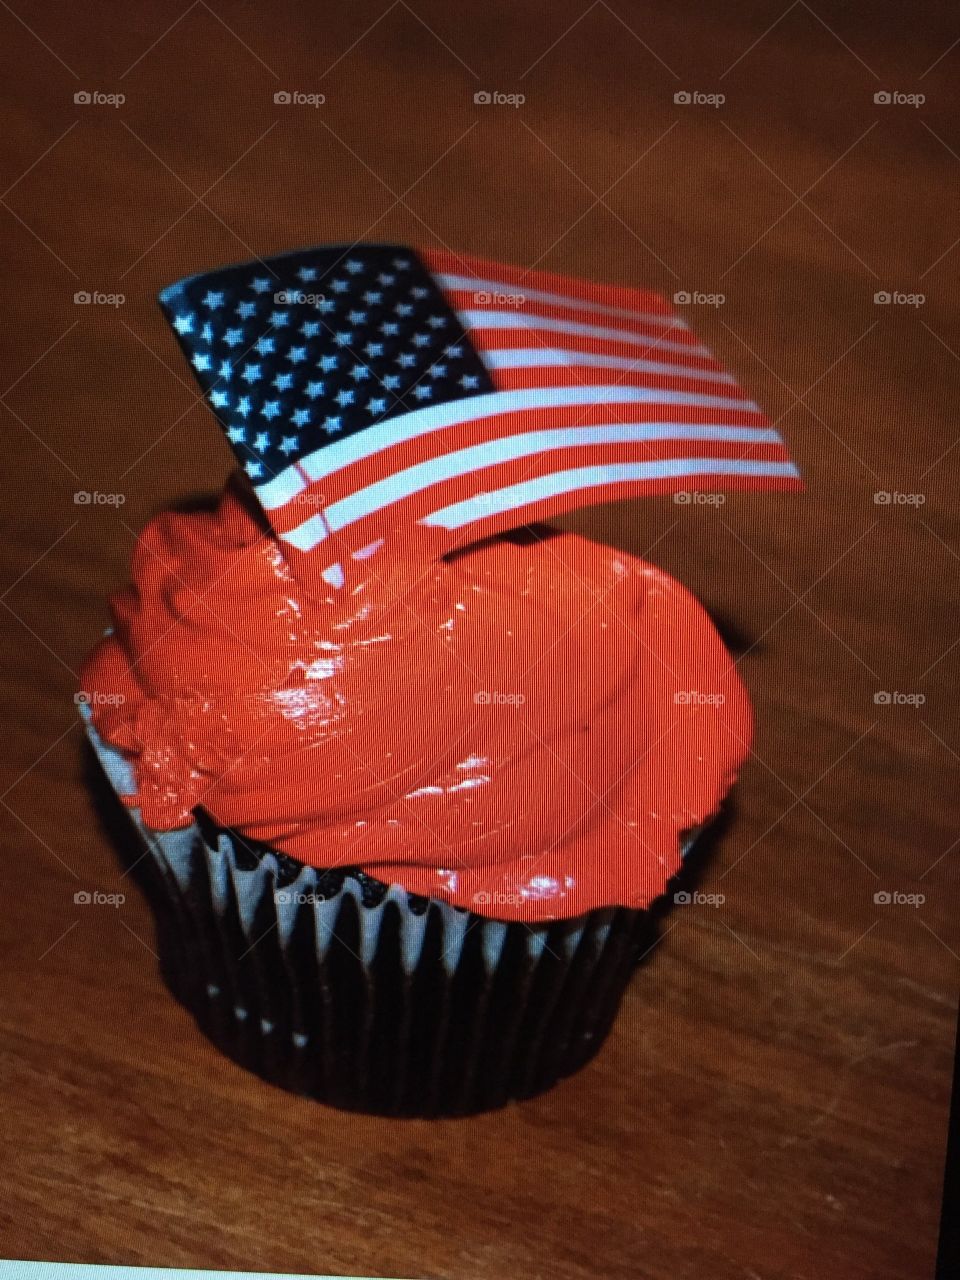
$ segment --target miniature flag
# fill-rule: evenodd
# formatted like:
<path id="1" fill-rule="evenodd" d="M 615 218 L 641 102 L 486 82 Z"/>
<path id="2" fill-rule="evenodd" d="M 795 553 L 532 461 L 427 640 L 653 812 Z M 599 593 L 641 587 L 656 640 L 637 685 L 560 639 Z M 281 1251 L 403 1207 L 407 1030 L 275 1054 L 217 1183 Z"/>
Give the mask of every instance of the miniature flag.
<path id="1" fill-rule="evenodd" d="M 638 495 L 696 489 L 800 489 L 803 485 L 778 432 L 662 295 L 593 283 L 432 250 L 419 252 L 399 246 L 355 245 L 312 248 L 189 277 L 161 292 L 160 302 L 230 443 L 285 549 L 334 561 L 372 554 L 390 533 L 416 523 L 434 527 L 440 552 L 581 506 Z"/>

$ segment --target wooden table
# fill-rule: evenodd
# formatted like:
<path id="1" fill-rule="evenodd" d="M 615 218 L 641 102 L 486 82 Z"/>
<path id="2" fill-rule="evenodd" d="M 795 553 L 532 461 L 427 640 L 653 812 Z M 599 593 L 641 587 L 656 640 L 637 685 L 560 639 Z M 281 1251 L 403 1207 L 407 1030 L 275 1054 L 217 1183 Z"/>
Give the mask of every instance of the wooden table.
<path id="1" fill-rule="evenodd" d="M 7 515 L 2 561 L 7 778 L 0 897 L 0 1044 L 5 1162 L 0 1248 L 9 1257 L 433 1277 L 899 1280 L 932 1274 L 960 961 L 955 911 L 958 736 L 951 703 L 956 681 L 958 270 L 957 22 L 952 6 L 733 3 L 705 16 L 666 3 L 445 6 L 436 0 L 331 6 L 145 2 L 130 8 L 3 5 L 3 412 Z M 714 851 L 700 886 L 726 902 L 673 910 L 600 1059 L 547 1097 L 487 1117 L 435 1124 L 350 1117 L 273 1091 L 214 1053 L 160 983 L 147 905 L 130 891 L 122 908 L 74 906 L 78 889 L 130 890 L 90 807 L 73 700 L 78 665 L 105 625 L 104 596 L 123 581 L 137 529 L 168 501 L 221 483 L 230 459 L 153 300 L 159 287 L 189 271 L 303 244 L 361 237 L 452 246 L 513 262 L 724 299 L 687 308 L 696 326 L 777 419 L 809 481 L 805 496 L 731 496 L 722 507 L 682 507 L 665 498 L 580 514 L 571 524 L 652 559 L 690 586 L 739 638 L 758 721 L 756 752 L 738 787 L 736 818 Z M 522 106 L 474 104 L 476 91 L 526 95 Z M 323 106 L 274 103 L 278 91 L 326 95 Z M 123 494 L 123 506 L 74 503 L 79 491 Z M 123 305 L 74 304 L 77 291 L 125 295 Z M 873 101 L 881 92 L 926 95 L 924 104 Z M 76 93 L 126 96 L 123 103 L 73 101 Z M 878 291 L 926 297 L 877 305 Z M 925 899 L 875 903 L 877 892 Z"/>

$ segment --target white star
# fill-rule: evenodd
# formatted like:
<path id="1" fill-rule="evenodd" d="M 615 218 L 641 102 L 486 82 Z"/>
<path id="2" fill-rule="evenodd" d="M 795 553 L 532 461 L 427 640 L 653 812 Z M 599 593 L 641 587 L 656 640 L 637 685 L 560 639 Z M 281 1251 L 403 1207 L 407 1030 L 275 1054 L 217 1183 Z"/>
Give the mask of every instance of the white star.
<path id="1" fill-rule="evenodd" d="M 324 393 L 324 383 L 321 381 L 311 381 L 307 383 L 306 392 L 309 398 L 314 399 Z"/>
<path id="2" fill-rule="evenodd" d="M 447 373 L 447 369 L 445 365 L 441 364 L 434 364 L 428 372 L 430 377 L 435 378 L 445 377 Z"/>
<path id="3" fill-rule="evenodd" d="M 383 387 L 389 390 L 394 390 L 401 385 L 401 380 L 399 376 L 395 375 L 387 375 L 381 380 Z"/>
<path id="4" fill-rule="evenodd" d="M 269 433 L 265 432 L 259 432 L 255 437 L 253 444 L 253 448 L 259 452 L 263 451 L 269 447 L 270 439 Z"/>
<path id="5" fill-rule="evenodd" d="M 218 376 L 221 380 L 229 382 L 232 376 L 233 368 L 229 361 L 230 360 L 221 360 L 218 371 Z"/>
<path id="6" fill-rule="evenodd" d="M 251 289 L 258 294 L 266 293 L 271 287 L 269 278 L 259 277 L 253 279 L 250 285 Z"/>
<path id="7" fill-rule="evenodd" d="M 269 421 L 279 416 L 281 411 L 279 400 L 266 401 L 260 414 Z"/>
<path id="8" fill-rule="evenodd" d="M 214 390 L 210 395 L 210 401 L 215 408 L 226 408 L 229 404 L 229 396 L 224 392 L 220 390 Z"/>
<path id="9" fill-rule="evenodd" d="M 447 318 L 440 316 L 432 316 L 427 319 L 426 323 L 432 328 L 436 329 L 445 327 L 448 322 Z"/>
<path id="10" fill-rule="evenodd" d="M 385 322 L 379 326 L 380 332 L 387 336 L 395 336 L 399 331 L 399 326 L 393 322 Z"/>
<path id="11" fill-rule="evenodd" d="M 361 325 L 367 322 L 368 317 L 366 312 L 355 310 L 349 312 L 347 317 L 350 324 Z"/>
<path id="12" fill-rule="evenodd" d="M 415 286 L 410 289 L 410 296 L 418 299 L 422 299 L 428 296 L 428 290 L 420 286 Z"/>
<path id="13" fill-rule="evenodd" d="M 362 295 L 365 302 L 371 305 L 381 302 L 383 296 L 381 291 L 367 291 Z"/>
<path id="14" fill-rule="evenodd" d="M 410 304 L 399 303 L 393 308 L 396 315 L 403 317 L 409 317 L 413 312 L 413 308 Z"/>
<path id="15" fill-rule="evenodd" d="M 316 322 L 308 321 L 301 326 L 300 331 L 305 337 L 309 338 L 317 336 L 320 331 L 320 325 Z"/>
<path id="16" fill-rule="evenodd" d="M 352 274 L 357 274 L 363 270 L 363 264 L 359 261 L 355 259 L 348 259 L 345 264 L 345 269 Z"/>
<path id="17" fill-rule="evenodd" d="M 369 368 L 363 365 L 358 364 L 353 366 L 351 373 L 352 378 L 356 381 L 366 380 L 371 376 Z"/>
<path id="18" fill-rule="evenodd" d="M 228 346 L 233 347 L 239 345 L 243 342 L 244 332 L 242 328 L 228 328 L 223 335 L 223 340 Z"/>
<path id="19" fill-rule="evenodd" d="M 335 304 L 332 300 L 324 298 L 319 301 L 316 305 L 316 309 L 323 314 L 328 314 L 335 309 Z"/>
<path id="20" fill-rule="evenodd" d="M 255 345 L 255 348 L 260 355 L 266 355 L 272 353 L 275 348 L 275 340 L 271 337 L 261 337 Z"/>
<path id="21" fill-rule="evenodd" d="M 353 403 L 355 394 L 353 390 L 342 390 L 335 398 L 342 408 Z"/>
<path id="22" fill-rule="evenodd" d="M 325 431 L 330 431 L 339 430 L 341 426 L 341 416 L 331 415 L 326 417 L 322 425 Z"/>
<path id="23" fill-rule="evenodd" d="M 463 355 L 463 348 L 457 344 L 446 348 L 444 354 L 450 359 L 459 358 Z"/>
<path id="24" fill-rule="evenodd" d="M 279 448 L 283 453 L 288 455 L 297 449 L 297 441 L 295 437 L 288 436 L 284 436 L 280 443 Z"/>
<path id="25" fill-rule="evenodd" d="M 236 307 L 236 312 L 241 319 L 248 319 L 255 315 L 256 309 L 256 304 L 249 301 L 243 301 Z"/>
<path id="26" fill-rule="evenodd" d="M 263 468 L 261 463 L 256 461 L 250 461 L 245 464 L 245 469 L 250 477 L 255 479 L 262 475 Z"/>
<path id="27" fill-rule="evenodd" d="M 349 286 L 348 282 L 337 279 L 330 282 L 330 286 L 333 291 L 337 293 L 342 293 L 348 290 Z"/>
<path id="28" fill-rule="evenodd" d="M 412 367 L 416 364 L 416 359 L 414 355 L 409 353 L 401 353 L 396 357 L 396 361 L 401 367 L 406 368 Z"/>
<path id="29" fill-rule="evenodd" d="M 424 334 L 414 334 L 412 341 L 414 346 L 418 347 L 422 347 L 430 344 L 431 340 L 430 335 Z"/>
<path id="30" fill-rule="evenodd" d="M 261 376 L 261 365 L 253 363 L 249 363 L 244 366 L 242 373 L 243 379 L 249 383 L 252 384 L 259 380 Z"/>
<path id="31" fill-rule="evenodd" d="M 245 438 L 245 430 L 241 427 L 230 427 L 227 431 L 228 440 L 232 443 L 242 443 Z"/>
<path id="32" fill-rule="evenodd" d="M 479 381 L 478 377 L 474 375 L 464 375 L 459 380 L 461 386 L 465 389 L 475 389 L 478 387 Z"/>
<path id="33" fill-rule="evenodd" d="M 297 271 L 298 278 L 304 283 L 315 280 L 317 275 L 317 271 L 316 268 L 308 267 L 302 267 Z"/>
<path id="34" fill-rule="evenodd" d="M 178 334 L 187 334 L 193 331 L 194 315 L 191 313 L 176 316 L 174 320 L 174 326 Z"/>
<path id="35" fill-rule="evenodd" d="M 419 385 L 414 388 L 413 395 L 418 399 L 426 399 L 431 397 L 433 392 L 431 387 L 424 385 Z"/>
<path id="36" fill-rule="evenodd" d="M 269 323 L 276 328 L 285 327 L 289 322 L 289 312 L 283 311 L 273 311 L 269 317 Z"/>
<path id="37" fill-rule="evenodd" d="M 386 409 L 386 399 L 381 399 L 373 398 L 368 402 L 367 409 L 369 413 L 377 415 L 382 414 Z"/>
<path id="38" fill-rule="evenodd" d="M 224 292 L 209 290 L 202 300 L 203 305 L 212 310 L 217 309 L 223 305 L 224 301 Z"/>
<path id="39" fill-rule="evenodd" d="M 192 357 L 193 366 L 199 371 L 208 371 L 211 367 L 210 355 L 203 353 L 198 353 Z"/>
<path id="40" fill-rule="evenodd" d="M 243 417 L 248 416 L 251 411 L 251 402 L 249 397 L 243 396 L 238 401 L 235 411 Z"/>
<path id="41" fill-rule="evenodd" d="M 334 335 L 334 340 L 337 345 L 342 347 L 347 346 L 353 341 L 353 333 L 345 331 L 341 331 Z"/>
<path id="42" fill-rule="evenodd" d="M 277 390 L 282 391 L 289 389 L 293 385 L 294 379 L 292 374 L 288 373 L 280 373 L 274 379 L 272 384 Z"/>
<path id="43" fill-rule="evenodd" d="M 310 422 L 310 410 L 306 408 L 297 408 L 292 414 L 292 420 L 294 425 L 299 428 Z"/>
<path id="44" fill-rule="evenodd" d="M 395 284 L 396 277 L 395 275 L 386 273 L 380 273 L 377 277 L 378 283 L 379 283 L 385 286 Z"/>
<path id="45" fill-rule="evenodd" d="M 411 264 L 409 258 L 397 257 L 392 260 L 392 265 L 398 270 L 405 270 L 410 268 Z"/>
<path id="46" fill-rule="evenodd" d="M 286 358 L 292 363 L 299 363 L 307 359 L 307 347 L 305 346 L 290 347 Z"/>
<path id="47" fill-rule="evenodd" d="M 336 368 L 338 364 L 339 358 L 333 355 L 325 355 L 321 357 L 320 364 L 322 371 L 327 372 Z"/>
<path id="48" fill-rule="evenodd" d="M 383 355 L 383 344 L 377 343 L 368 343 L 364 349 L 367 355 L 372 358 Z"/>

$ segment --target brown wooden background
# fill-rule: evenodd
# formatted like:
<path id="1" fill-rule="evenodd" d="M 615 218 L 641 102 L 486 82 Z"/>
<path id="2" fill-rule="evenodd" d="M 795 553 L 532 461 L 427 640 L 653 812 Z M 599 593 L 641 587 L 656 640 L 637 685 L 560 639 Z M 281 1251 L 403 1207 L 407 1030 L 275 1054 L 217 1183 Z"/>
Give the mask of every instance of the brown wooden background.
<path id="1" fill-rule="evenodd" d="M 746 0 L 703 8 L 663 2 L 416 3 L 47 5 L 1 4 L 3 361 L 0 367 L 6 536 L 0 541 L 6 750 L 0 942 L 3 1191 L 0 1197 L 0 1251 L 12 1257 L 432 1277 L 894 1280 L 930 1275 L 938 1214 L 960 951 L 955 915 L 957 816 L 957 397 L 960 333 L 957 310 L 960 26 L 953 6 Z M 405 1124 L 346 1116 L 273 1092 L 214 1054 L 158 981 L 148 909 L 122 875 L 84 787 L 73 699 L 77 666 L 105 624 L 104 596 L 123 580 L 136 530 L 163 503 L 221 482 L 229 456 L 155 305 L 156 289 L 189 271 L 304 244 L 364 237 L 436 244 L 613 281 L 726 295 L 722 306 L 690 308 L 699 329 L 777 418 L 809 480 L 805 497 L 734 497 L 718 510 L 656 500 L 578 516 L 578 526 L 650 557 L 679 577 L 753 646 L 740 665 L 758 710 L 757 752 L 739 787 L 737 816 L 706 869 L 702 889 L 726 895 L 724 905 L 675 909 L 599 1061 L 547 1097 L 482 1119 Z M 74 906 L 75 891 L 128 892 L 121 909 Z M 274 105 L 279 90 L 326 94 L 323 107 Z M 477 90 L 525 94 L 522 107 L 473 104 Z M 78 290 L 125 294 L 123 306 L 75 305 Z M 78 490 L 123 494 L 122 507 L 75 504 Z M 923 293 L 923 305 L 874 304 L 876 291 Z M 126 95 L 123 105 L 74 104 L 77 91 Z M 722 106 L 674 103 L 678 91 L 726 95 Z M 874 903 L 878 891 L 925 895 L 922 906 Z M 923 105 L 873 102 L 878 91 L 926 95 Z M 925 501 L 876 503 L 877 491 L 921 496 Z M 879 705 L 878 691 L 925 697 Z"/>

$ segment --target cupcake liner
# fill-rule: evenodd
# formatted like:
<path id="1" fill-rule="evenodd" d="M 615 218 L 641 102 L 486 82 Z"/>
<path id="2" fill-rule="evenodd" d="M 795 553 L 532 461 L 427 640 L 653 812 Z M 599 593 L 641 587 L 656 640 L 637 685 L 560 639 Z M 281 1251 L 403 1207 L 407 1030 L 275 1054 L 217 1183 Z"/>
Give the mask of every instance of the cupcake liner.
<path id="1" fill-rule="evenodd" d="M 585 1064 L 598 1051 L 612 1023 L 637 958 L 656 938 L 656 925 L 649 911 L 605 907 L 568 920 L 535 924 L 497 921 L 372 879 L 358 870 L 321 871 L 202 821 L 182 830 L 158 833 L 144 826 L 138 810 L 126 808 L 146 852 L 139 870 L 156 919 L 161 970 L 168 985 L 210 1039 L 232 1059 L 278 1086 L 344 1108 L 393 1115 L 465 1115 L 538 1094 Z M 85 713 L 86 731 L 113 790 L 123 796 L 136 790 L 129 765 L 117 751 L 102 741 Z"/>

